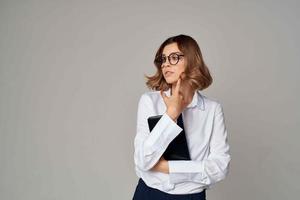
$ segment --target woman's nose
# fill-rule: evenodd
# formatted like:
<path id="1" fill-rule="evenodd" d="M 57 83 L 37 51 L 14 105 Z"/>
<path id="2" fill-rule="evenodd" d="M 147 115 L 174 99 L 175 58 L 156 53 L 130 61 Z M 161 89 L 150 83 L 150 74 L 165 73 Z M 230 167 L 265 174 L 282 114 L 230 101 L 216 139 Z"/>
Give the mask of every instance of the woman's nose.
<path id="1" fill-rule="evenodd" d="M 166 61 L 162 64 L 162 68 L 165 68 L 166 66 L 170 67 L 170 64 L 168 59 L 166 59 Z"/>

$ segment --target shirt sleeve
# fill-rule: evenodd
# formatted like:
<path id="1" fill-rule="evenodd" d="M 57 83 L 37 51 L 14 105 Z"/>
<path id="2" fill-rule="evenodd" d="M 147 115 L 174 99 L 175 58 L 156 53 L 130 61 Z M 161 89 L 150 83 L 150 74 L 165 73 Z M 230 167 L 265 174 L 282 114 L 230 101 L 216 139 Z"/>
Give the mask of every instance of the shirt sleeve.
<path id="1" fill-rule="evenodd" d="M 210 152 L 207 158 L 203 160 L 199 161 L 168 161 L 169 167 L 170 182 L 175 184 L 176 183 L 186 182 L 188 181 L 195 182 L 210 186 L 214 184 L 219 181 L 223 180 L 227 175 L 229 171 L 229 165 L 231 158 L 229 152 L 229 146 L 227 140 L 227 133 L 224 116 L 223 110 L 221 104 L 216 105 L 212 134 L 209 146 L 210 148 Z"/>
<path id="2" fill-rule="evenodd" d="M 134 157 L 135 165 L 141 170 L 146 171 L 151 169 L 155 165 L 162 155 L 170 143 L 183 129 L 174 122 L 166 112 L 165 112 L 150 133 L 148 123 L 147 118 L 155 115 L 154 109 L 152 101 L 149 96 L 145 92 L 141 97 L 138 104 L 136 136 L 135 135 L 134 144 L 135 149 L 134 152 Z"/>

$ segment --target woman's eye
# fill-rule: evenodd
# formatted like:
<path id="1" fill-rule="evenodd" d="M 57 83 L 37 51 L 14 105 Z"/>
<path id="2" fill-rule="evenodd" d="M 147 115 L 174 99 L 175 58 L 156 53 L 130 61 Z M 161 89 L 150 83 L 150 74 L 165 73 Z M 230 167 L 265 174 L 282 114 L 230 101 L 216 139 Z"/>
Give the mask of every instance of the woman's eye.
<path id="1" fill-rule="evenodd" d="M 173 60 L 177 60 L 177 56 L 172 56 L 171 59 Z"/>

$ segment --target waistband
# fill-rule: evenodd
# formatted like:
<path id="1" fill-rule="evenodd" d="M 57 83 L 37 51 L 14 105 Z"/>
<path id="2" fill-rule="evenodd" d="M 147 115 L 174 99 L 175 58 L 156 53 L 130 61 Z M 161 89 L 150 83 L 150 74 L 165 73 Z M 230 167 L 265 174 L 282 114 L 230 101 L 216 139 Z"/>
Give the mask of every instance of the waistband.
<path id="1" fill-rule="evenodd" d="M 155 188 L 150 187 L 144 182 L 142 178 L 139 178 L 139 180 L 138 184 L 139 184 L 155 192 L 160 193 L 167 196 L 176 197 L 184 196 L 187 197 L 204 197 L 205 199 L 206 195 L 206 189 L 203 190 L 203 191 L 195 193 L 189 194 L 172 194 L 159 190 Z"/>

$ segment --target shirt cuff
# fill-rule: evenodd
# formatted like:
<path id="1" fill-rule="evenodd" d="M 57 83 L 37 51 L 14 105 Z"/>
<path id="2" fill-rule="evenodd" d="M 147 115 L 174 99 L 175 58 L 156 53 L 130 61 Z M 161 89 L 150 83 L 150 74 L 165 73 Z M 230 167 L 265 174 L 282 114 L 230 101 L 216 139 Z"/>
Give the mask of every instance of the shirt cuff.
<path id="1" fill-rule="evenodd" d="M 173 161 L 168 161 L 169 169 L 169 173 L 170 183 L 175 184 L 183 182 L 193 181 L 196 175 L 197 178 L 203 179 L 203 162 L 187 161 L 175 160 L 171 160 Z"/>
<path id="2" fill-rule="evenodd" d="M 145 152 L 144 150 L 145 155 L 150 155 L 157 151 L 158 149 L 165 150 L 169 144 L 183 129 L 176 123 L 171 118 L 167 113 L 164 113 L 160 119 L 150 133 L 149 136 L 145 142 Z"/>

